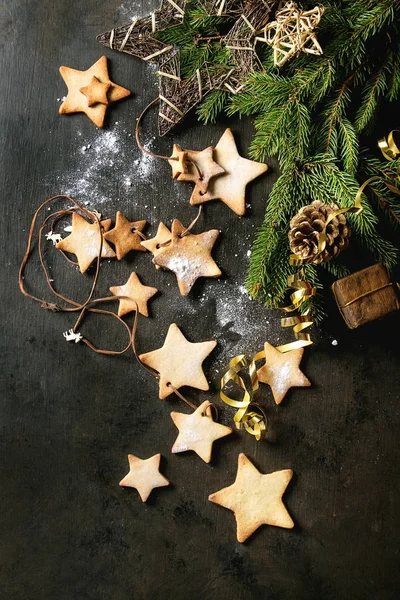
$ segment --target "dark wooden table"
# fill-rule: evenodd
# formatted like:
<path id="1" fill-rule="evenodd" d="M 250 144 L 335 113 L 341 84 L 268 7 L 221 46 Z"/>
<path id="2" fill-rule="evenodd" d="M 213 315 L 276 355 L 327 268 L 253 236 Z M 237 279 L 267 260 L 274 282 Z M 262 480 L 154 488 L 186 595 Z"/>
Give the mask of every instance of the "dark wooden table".
<path id="1" fill-rule="evenodd" d="M 138 366 L 131 355 L 114 358 L 95 354 L 83 345 L 65 343 L 62 333 L 73 325 L 73 317 L 44 311 L 18 291 L 17 274 L 32 214 L 44 198 L 64 192 L 111 218 L 119 208 L 131 219 L 147 219 L 147 234 L 153 235 L 160 220 L 169 225 L 175 216 L 188 224 L 196 212 L 189 204 L 190 185 L 172 182 L 167 164 L 143 157 L 134 142 L 135 118 L 158 91 L 151 67 L 128 55 L 104 50 L 96 41 L 97 34 L 155 6 L 150 2 L 17 0 L 3 1 L 0 9 L 2 250 L 1 292 L 4 322 L 1 340 L 1 426 L 0 597 L 8 600 L 197 599 L 393 599 L 399 596 L 399 485 L 398 433 L 400 424 L 399 393 L 399 322 L 398 317 L 349 333 L 330 304 L 330 318 L 302 363 L 313 387 L 293 390 L 278 408 L 265 386 L 259 399 L 267 408 L 275 441 L 256 443 L 252 437 L 239 432 L 215 445 L 213 462 L 208 466 L 192 453 L 173 455 L 169 452 L 177 433 L 169 415 L 171 409 L 189 411 L 177 398 L 159 401 L 156 381 Z M 218 402 L 218 381 L 232 355 L 257 351 L 266 339 L 275 345 L 291 338 L 279 327 L 279 316 L 247 298 L 242 287 L 248 263 L 248 252 L 278 167 L 270 161 L 271 171 L 248 188 L 249 209 L 245 218 L 238 218 L 221 203 L 208 204 L 196 230 L 218 227 L 223 233 L 214 255 L 225 276 L 199 283 L 188 298 L 180 297 L 173 274 L 154 270 L 148 254 L 134 254 L 122 262 L 103 262 L 99 292 L 106 296 L 109 286 L 124 283 L 133 269 L 162 292 L 151 304 L 151 318 L 139 321 L 138 346 L 143 353 L 161 346 L 170 323 L 176 322 L 190 341 L 218 340 L 217 349 L 205 364 L 211 393 L 187 392 L 194 403 L 210 398 Z M 245 452 L 264 473 L 291 467 L 296 474 L 284 499 L 297 525 L 292 531 L 263 526 L 246 544 L 236 543 L 234 514 L 208 502 L 208 494 L 234 482 L 238 452 Z M 104 131 L 97 130 L 84 115 L 57 116 L 58 107 L 66 89 L 57 69 L 61 64 L 85 70 L 105 52 L 113 80 L 133 91 L 133 97 L 112 107 Z M 162 469 L 173 485 L 155 492 L 150 502 L 142 505 L 135 490 L 122 489 L 117 484 L 126 473 L 128 452 L 147 457 L 160 451 L 164 457 Z M 196 150 L 217 142 L 227 123 L 202 127 L 191 117 L 168 139 L 157 139 L 154 119 L 148 118 L 144 135 L 154 151 L 169 152 L 173 142 Z M 82 276 L 54 252 L 49 242 L 46 250 L 58 288 L 82 299 L 93 275 Z M 89 317 L 81 331 L 96 344 L 120 349 L 126 341 L 121 327 L 107 319 Z M 251 122 L 230 121 L 241 153 L 245 155 L 252 136 Z M 26 276 L 31 290 L 46 291 L 35 261 Z M 232 409 L 221 406 L 221 422 L 231 423 Z"/>

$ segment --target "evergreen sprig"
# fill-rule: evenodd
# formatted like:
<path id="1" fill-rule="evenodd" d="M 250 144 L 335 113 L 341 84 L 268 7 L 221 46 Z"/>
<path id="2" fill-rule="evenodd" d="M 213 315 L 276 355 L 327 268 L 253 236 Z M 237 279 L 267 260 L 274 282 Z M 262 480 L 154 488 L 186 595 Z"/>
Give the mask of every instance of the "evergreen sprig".
<path id="1" fill-rule="evenodd" d="M 215 121 L 222 110 L 226 115 L 253 116 L 256 133 L 249 151 L 251 158 L 263 161 L 274 155 L 279 160 L 281 173 L 266 201 L 265 219 L 255 237 L 246 286 L 252 295 L 260 298 L 270 307 L 278 306 L 284 299 L 287 277 L 293 271 L 288 262 L 288 233 L 290 220 L 302 206 L 318 199 L 345 207 L 352 206 L 359 186 L 366 178 L 379 175 L 382 181 L 371 183 L 363 195 L 362 202 L 364 209 L 360 215 L 348 215 L 356 244 L 391 270 L 398 261 L 398 249 L 381 234 L 381 224 L 399 228 L 400 208 L 400 194 L 398 176 L 400 161 L 386 162 L 360 151 L 360 138 L 365 132 L 370 133 L 382 103 L 400 99 L 400 0 L 325 0 L 325 11 L 317 34 L 323 49 L 323 56 L 312 56 L 302 53 L 279 69 L 273 66 L 273 49 L 261 44 L 259 55 L 264 67 L 263 71 L 249 74 L 245 85 L 236 96 L 218 89 L 210 93 L 198 108 L 197 115 L 206 123 Z M 205 61 L 210 65 L 233 67 L 232 59 L 220 36 L 232 26 L 234 18 L 209 17 L 198 1 L 190 0 L 184 25 L 172 28 L 162 34 L 163 40 L 181 47 L 182 71 L 188 77 Z M 340 259 L 321 266 L 336 278 L 348 273 L 344 255 Z M 318 289 L 320 269 L 313 266 L 306 266 L 307 277 Z M 323 310 L 318 297 L 310 300 L 316 320 L 322 316 Z M 304 8 L 312 7 L 313 2 L 304 2 Z"/>

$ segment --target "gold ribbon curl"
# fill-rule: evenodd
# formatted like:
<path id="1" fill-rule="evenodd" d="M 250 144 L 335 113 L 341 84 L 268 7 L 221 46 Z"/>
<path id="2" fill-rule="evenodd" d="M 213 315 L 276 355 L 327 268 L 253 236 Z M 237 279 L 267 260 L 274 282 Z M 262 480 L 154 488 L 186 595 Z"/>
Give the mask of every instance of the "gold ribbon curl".
<path id="1" fill-rule="evenodd" d="M 228 370 L 221 379 L 220 386 L 220 398 L 228 405 L 238 409 L 234 416 L 234 422 L 237 429 L 243 429 L 255 437 L 259 442 L 267 430 L 267 418 L 262 408 L 253 399 L 254 393 L 258 390 L 259 386 L 257 375 L 256 361 L 266 356 L 263 350 L 254 355 L 249 362 L 245 355 L 238 355 L 231 359 Z M 229 381 L 236 383 L 244 392 L 242 400 L 236 400 L 226 395 L 223 390 Z M 247 366 L 249 367 L 249 373 L 251 384 L 250 392 L 247 388 L 242 376 L 238 373 Z M 252 406 L 254 410 L 250 410 Z"/>
<path id="2" fill-rule="evenodd" d="M 393 134 L 396 132 L 400 134 L 400 130 L 395 129 L 390 132 L 387 137 L 383 137 L 378 140 L 378 145 L 383 155 L 388 161 L 392 161 L 397 159 L 400 155 L 400 151 L 394 140 Z"/>

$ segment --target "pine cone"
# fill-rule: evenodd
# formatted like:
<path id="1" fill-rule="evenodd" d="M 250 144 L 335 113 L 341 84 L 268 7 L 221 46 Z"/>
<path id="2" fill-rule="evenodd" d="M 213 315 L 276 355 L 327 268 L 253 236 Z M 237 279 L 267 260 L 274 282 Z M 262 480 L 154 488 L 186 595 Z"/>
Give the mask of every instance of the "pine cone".
<path id="1" fill-rule="evenodd" d="M 327 236 L 325 249 L 320 253 L 318 253 L 318 247 L 320 234 L 324 230 L 327 219 L 331 213 L 339 208 L 336 204 L 332 203 L 328 205 L 320 201 L 314 201 L 312 204 L 304 207 L 293 217 L 290 223 L 289 239 L 291 251 L 298 256 L 305 262 L 317 264 L 329 261 L 335 257 L 348 246 L 351 230 L 347 223 L 344 214 L 337 215 L 329 223 L 326 229 Z"/>

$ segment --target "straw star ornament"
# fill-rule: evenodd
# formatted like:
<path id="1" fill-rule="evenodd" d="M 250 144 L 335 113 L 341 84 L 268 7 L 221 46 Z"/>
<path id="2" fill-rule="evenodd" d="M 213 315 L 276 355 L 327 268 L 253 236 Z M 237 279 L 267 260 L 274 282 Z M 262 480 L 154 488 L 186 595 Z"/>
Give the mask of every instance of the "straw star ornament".
<path id="1" fill-rule="evenodd" d="M 324 12 L 323 6 L 318 6 L 311 10 L 305 11 L 301 11 L 294 2 L 290 1 L 281 9 L 277 11 L 275 16 L 276 20 L 267 24 L 263 30 L 263 36 L 257 36 L 256 41 L 263 42 L 271 46 L 274 50 L 274 64 L 277 66 L 282 66 L 289 60 L 302 51 L 310 54 L 321 55 L 323 52 L 314 32 L 320 21 Z"/>

